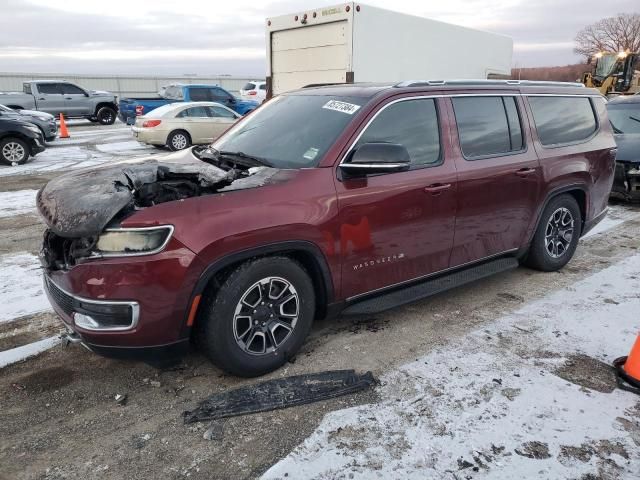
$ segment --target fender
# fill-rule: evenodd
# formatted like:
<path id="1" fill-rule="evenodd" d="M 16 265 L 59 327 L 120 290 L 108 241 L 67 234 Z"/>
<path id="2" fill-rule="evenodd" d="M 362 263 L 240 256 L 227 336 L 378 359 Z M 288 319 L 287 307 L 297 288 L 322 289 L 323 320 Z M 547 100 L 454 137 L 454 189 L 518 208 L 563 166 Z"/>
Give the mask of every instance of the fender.
<path id="1" fill-rule="evenodd" d="M 297 252 L 303 252 L 312 256 L 317 271 L 309 271 L 313 282 L 321 286 L 318 303 L 323 317 L 325 308 L 334 302 L 335 293 L 331 275 L 326 258 L 318 246 L 311 242 L 304 240 L 292 240 L 272 243 L 232 253 L 221 258 L 208 265 L 200 276 L 193 289 L 183 321 L 182 336 L 188 335 L 190 328 L 186 326 L 190 308 L 196 296 L 202 294 L 208 284 L 217 273 L 234 264 L 256 257 L 280 253 Z"/>
<path id="2" fill-rule="evenodd" d="M 527 251 L 532 241 L 541 219 L 542 214 L 546 208 L 551 199 L 563 193 L 574 190 L 579 190 L 583 192 L 586 200 L 584 205 L 585 211 L 581 213 L 585 216 L 582 220 L 581 236 L 585 233 L 583 231 L 586 220 L 586 210 L 588 202 L 587 186 L 583 183 L 574 183 L 576 184 L 567 185 L 556 188 L 548 192 L 543 203 L 536 214 L 536 220 L 534 224 L 534 227 L 529 234 L 526 244 L 521 249 L 519 253 L 522 254 Z"/>

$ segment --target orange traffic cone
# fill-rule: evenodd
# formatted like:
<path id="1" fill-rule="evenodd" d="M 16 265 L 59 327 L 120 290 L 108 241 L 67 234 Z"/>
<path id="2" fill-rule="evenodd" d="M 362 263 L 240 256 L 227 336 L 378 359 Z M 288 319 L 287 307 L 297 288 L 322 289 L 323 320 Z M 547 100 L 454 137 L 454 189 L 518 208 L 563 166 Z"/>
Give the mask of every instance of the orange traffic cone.
<path id="1" fill-rule="evenodd" d="M 614 362 L 619 387 L 625 390 L 640 394 L 640 334 L 639 334 L 628 356 L 617 358 Z"/>
<path id="2" fill-rule="evenodd" d="M 60 131 L 59 138 L 70 138 L 70 136 L 62 113 L 60 113 Z"/>

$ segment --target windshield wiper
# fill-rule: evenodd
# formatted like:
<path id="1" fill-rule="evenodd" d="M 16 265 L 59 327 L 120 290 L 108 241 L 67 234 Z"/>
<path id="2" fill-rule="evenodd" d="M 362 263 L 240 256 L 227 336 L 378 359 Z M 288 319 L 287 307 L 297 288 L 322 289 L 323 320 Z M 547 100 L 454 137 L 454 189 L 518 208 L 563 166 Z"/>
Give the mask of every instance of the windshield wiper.
<path id="1" fill-rule="evenodd" d="M 229 157 L 233 158 L 236 162 L 249 167 L 254 166 L 261 166 L 274 167 L 274 165 L 266 159 L 252 155 L 250 155 L 240 151 L 236 152 L 228 151 L 218 151 L 218 157 Z"/>

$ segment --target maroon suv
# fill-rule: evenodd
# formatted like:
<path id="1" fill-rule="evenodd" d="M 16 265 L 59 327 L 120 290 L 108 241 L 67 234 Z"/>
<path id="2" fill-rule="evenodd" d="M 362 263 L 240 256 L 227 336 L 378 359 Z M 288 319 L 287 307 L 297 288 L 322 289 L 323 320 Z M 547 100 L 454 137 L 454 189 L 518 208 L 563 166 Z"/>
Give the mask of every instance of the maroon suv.
<path id="1" fill-rule="evenodd" d="M 170 359 L 195 340 L 214 363 L 235 375 L 256 376 L 279 367 L 299 350 L 315 319 L 342 314 L 371 314 L 524 264 L 543 271 L 559 270 L 572 258 L 580 237 L 605 216 L 614 173 L 615 145 L 602 96 L 597 91 L 572 84 L 495 81 L 446 82 L 418 82 L 389 85 L 348 85 L 307 88 L 276 97 L 242 120 L 209 147 L 183 151 L 158 160 L 143 160 L 65 175 L 49 182 L 38 194 L 38 208 L 48 224 L 42 252 L 47 296 L 69 330 L 69 337 L 104 355 Z"/>

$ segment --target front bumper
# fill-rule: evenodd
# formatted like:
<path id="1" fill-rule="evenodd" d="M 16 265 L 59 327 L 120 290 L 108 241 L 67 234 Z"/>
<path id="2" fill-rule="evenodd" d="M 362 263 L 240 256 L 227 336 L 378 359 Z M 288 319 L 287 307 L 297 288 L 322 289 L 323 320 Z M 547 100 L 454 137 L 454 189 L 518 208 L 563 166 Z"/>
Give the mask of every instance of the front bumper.
<path id="1" fill-rule="evenodd" d="M 105 258 L 85 261 L 65 270 L 52 270 L 45 267 L 45 291 L 54 309 L 69 331 L 73 332 L 85 346 L 96 352 L 120 358 L 137 358 L 140 348 L 148 352 L 165 351 L 169 346 L 188 342 L 190 330 L 186 325 L 189 304 L 194 286 L 204 267 L 191 251 L 173 237 L 163 252 L 146 256 Z"/>
<path id="2" fill-rule="evenodd" d="M 640 200 L 640 162 L 627 162 L 617 161 L 616 163 L 614 181 L 612 189 L 611 196 L 628 201 L 635 201 Z"/>
<path id="3" fill-rule="evenodd" d="M 29 146 L 30 148 L 30 154 L 33 156 L 44 151 L 46 147 L 44 143 L 44 139 L 42 138 L 40 134 L 36 138 L 32 139 Z"/>

